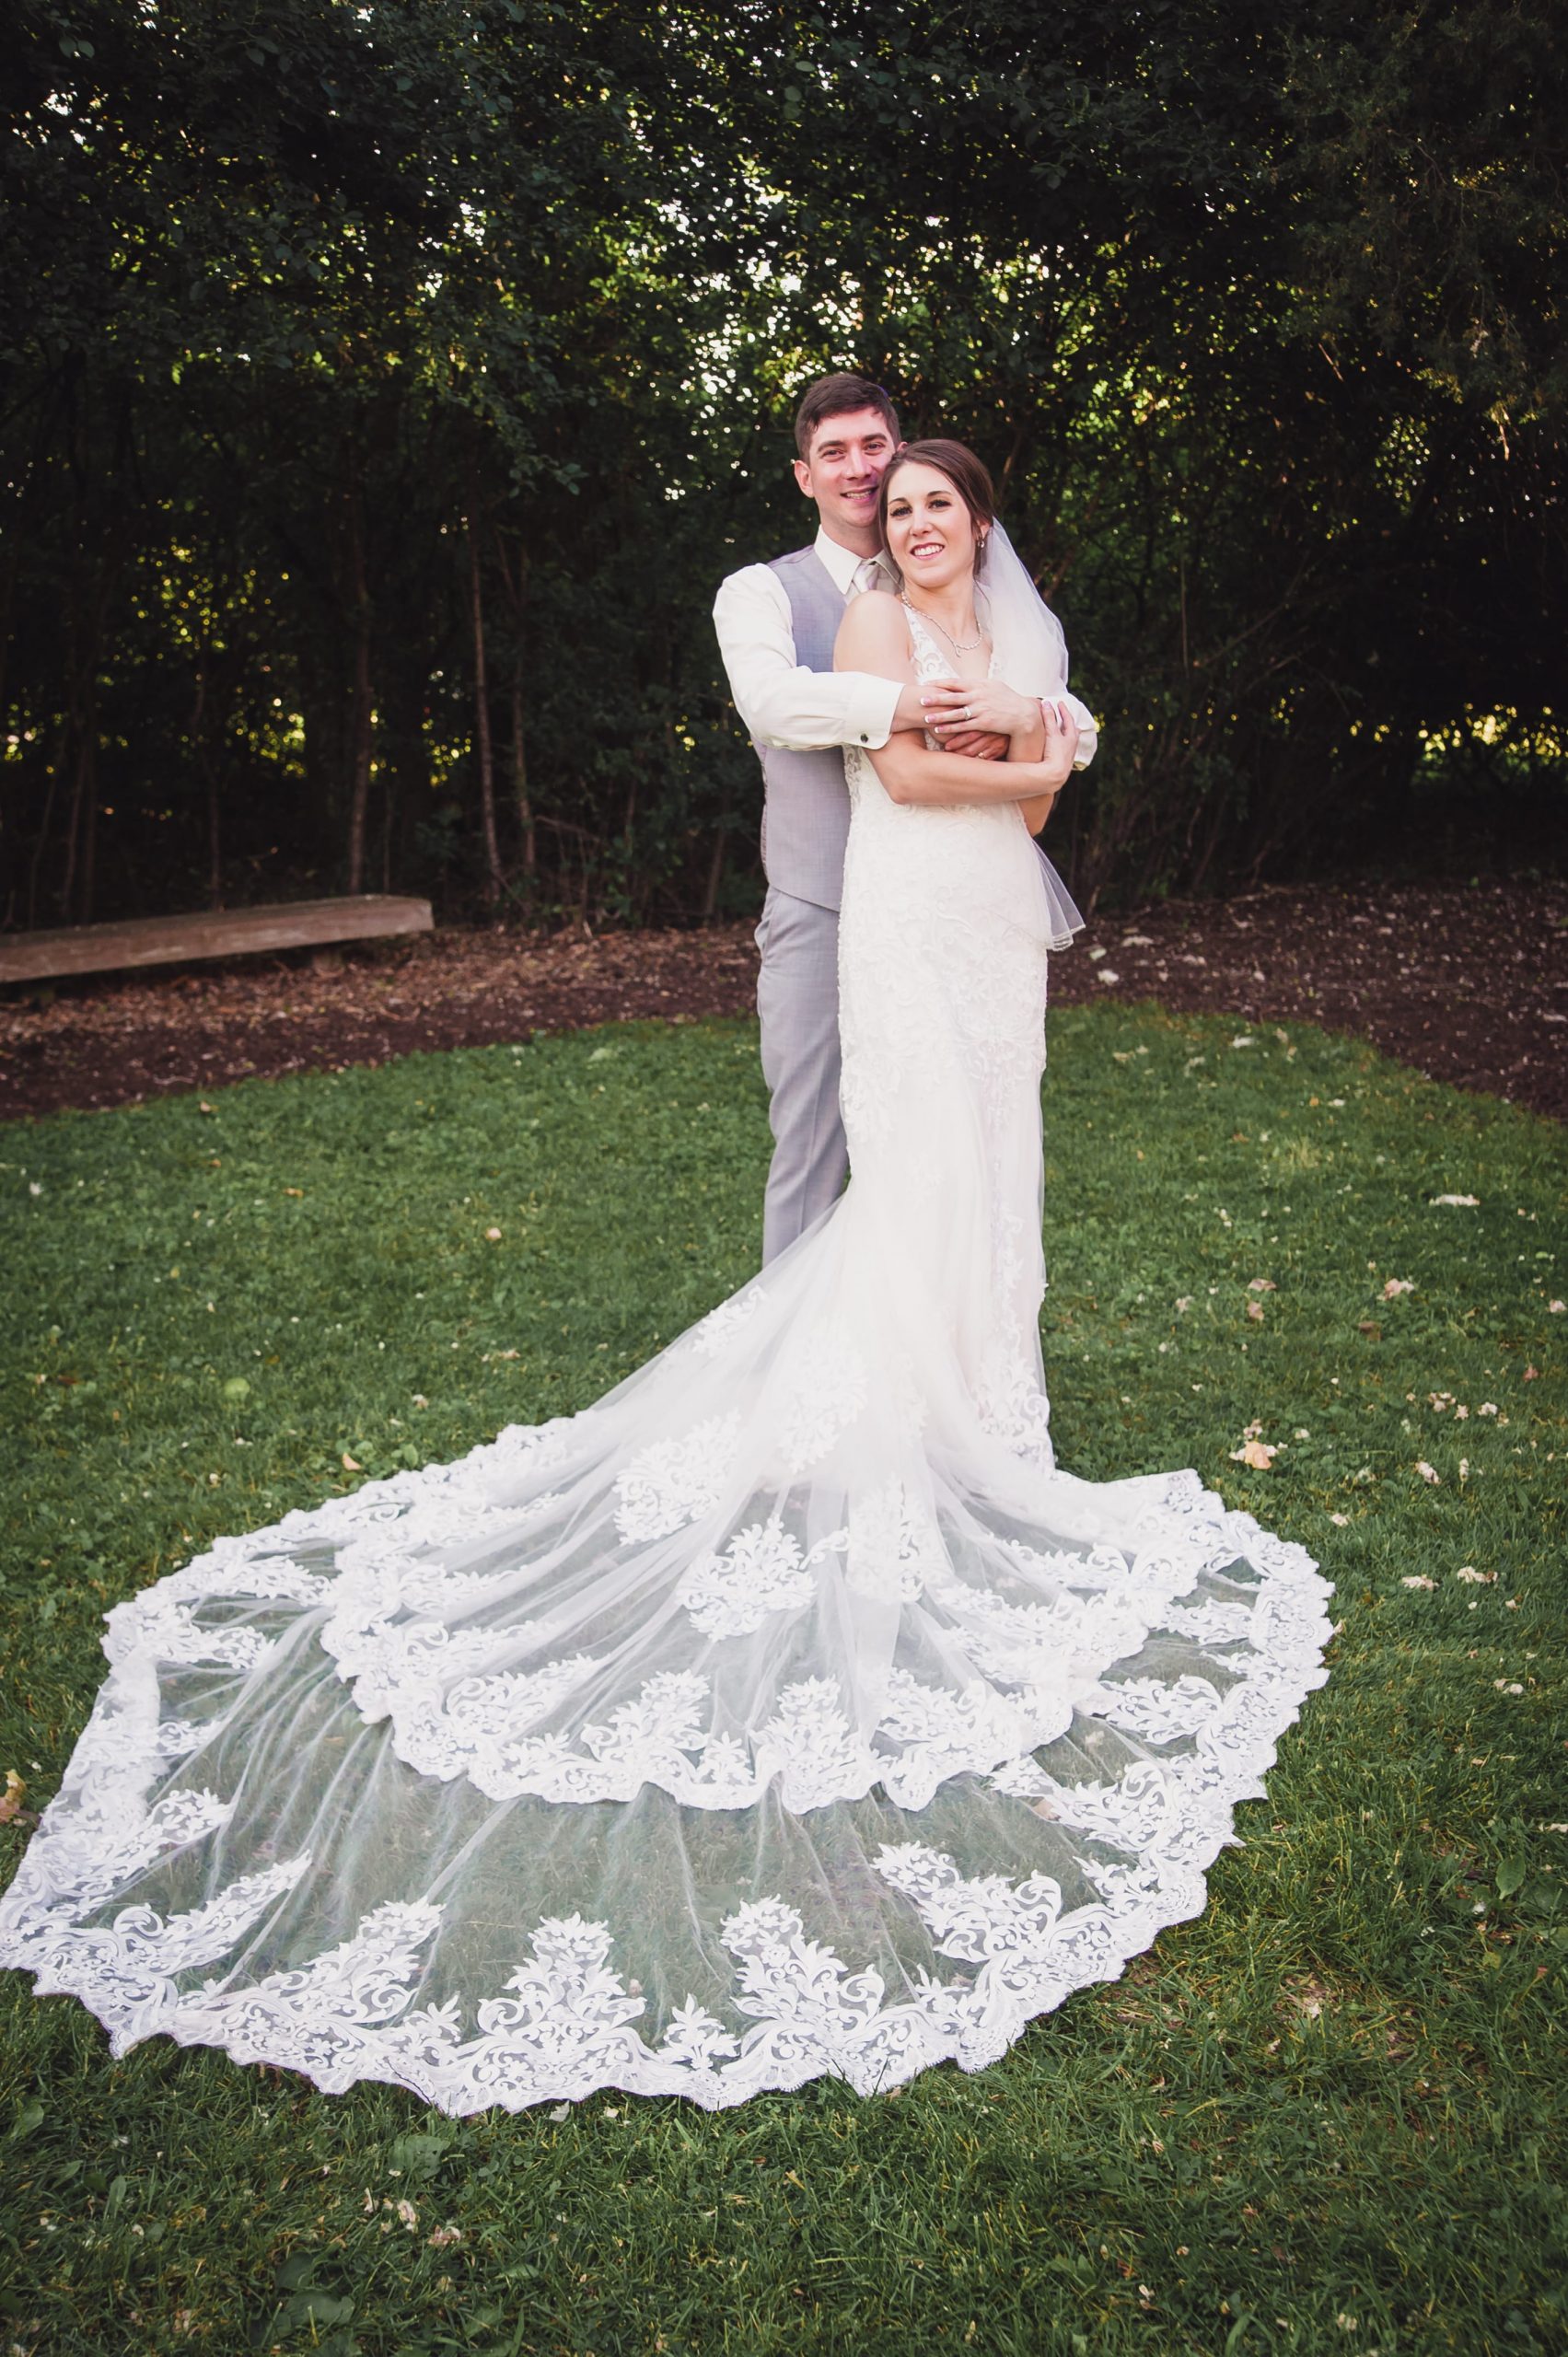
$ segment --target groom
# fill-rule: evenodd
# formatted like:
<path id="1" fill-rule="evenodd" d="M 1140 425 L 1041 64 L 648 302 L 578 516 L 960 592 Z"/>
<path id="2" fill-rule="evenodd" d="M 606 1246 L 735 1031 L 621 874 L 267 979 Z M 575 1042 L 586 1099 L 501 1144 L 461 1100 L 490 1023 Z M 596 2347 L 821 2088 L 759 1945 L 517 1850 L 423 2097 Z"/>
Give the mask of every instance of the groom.
<path id="1" fill-rule="evenodd" d="M 898 418 L 885 391 L 861 376 L 834 373 L 808 387 L 796 418 L 796 484 L 818 509 L 819 527 L 812 545 L 727 576 L 716 596 L 714 619 L 735 705 L 751 733 L 765 779 L 761 847 L 768 890 L 756 937 L 762 957 L 758 989 L 761 1057 L 774 1144 L 764 1202 L 763 1264 L 787 1248 L 837 1198 L 848 1171 L 848 1155 L 839 1105 L 837 935 L 850 807 L 841 749 L 850 744 L 879 749 L 896 730 L 921 730 L 927 725 L 922 688 L 866 674 L 832 670 L 834 641 L 850 594 L 877 583 L 879 482 L 900 444 Z M 1006 754 L 1005 737 L 943 731 L 947 749 L 990 759 Z"/>

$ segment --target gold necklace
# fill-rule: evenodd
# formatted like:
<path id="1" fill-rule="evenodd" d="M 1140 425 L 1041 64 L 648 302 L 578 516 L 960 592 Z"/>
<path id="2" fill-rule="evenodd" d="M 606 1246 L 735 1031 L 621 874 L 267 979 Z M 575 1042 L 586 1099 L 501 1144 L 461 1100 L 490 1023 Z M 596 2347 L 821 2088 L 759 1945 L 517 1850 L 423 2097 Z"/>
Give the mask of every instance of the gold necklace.
<path id="1" fill-rule="evenodd" d="M 957 654 L 974 651 L 984 644 L 983 632 L 972 641 L 960 642 L 952 635 L 935 615 L 914 606 L 905 592 L 900 592 L 900 599 L 908 610 L 936 628 Z"/>

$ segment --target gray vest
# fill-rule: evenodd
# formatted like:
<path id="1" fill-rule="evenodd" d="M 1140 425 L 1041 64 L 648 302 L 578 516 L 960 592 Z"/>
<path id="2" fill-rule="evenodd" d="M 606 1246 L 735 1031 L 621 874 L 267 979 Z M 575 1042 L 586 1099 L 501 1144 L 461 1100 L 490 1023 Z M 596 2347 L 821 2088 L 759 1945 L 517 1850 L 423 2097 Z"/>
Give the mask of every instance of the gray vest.
<path id="1" fill-rule="evenodd" d="M 840 907 L 850 814 L 842 749 L 796 751 L 757 744 L 765 786 L 761 844 L 764 871 L 771 885 L 795 898 L 834 911 Z M 814 671 L 831 671 L 835 641 L 846 602 L 812 546 L 773 560 L 771 568 L 781 579 L 791 607 L 796 662 Z"/>

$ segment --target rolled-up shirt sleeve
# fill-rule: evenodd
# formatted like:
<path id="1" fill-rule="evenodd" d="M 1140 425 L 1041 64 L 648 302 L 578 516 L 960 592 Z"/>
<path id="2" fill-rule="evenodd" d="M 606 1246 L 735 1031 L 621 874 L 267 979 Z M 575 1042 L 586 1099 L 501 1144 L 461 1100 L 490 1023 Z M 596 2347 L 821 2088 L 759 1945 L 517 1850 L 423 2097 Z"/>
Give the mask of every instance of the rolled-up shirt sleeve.
<path id="1" fill-rule="evenodd" d="M 1079 729 L 1079 741 L 1074 765 L 1075 772 L 1087 769 L 1098 749 L 1098 726 L 1089 709 L 1076 697 L 1063 691 L 1060 700 L 1068 708 Z"/>
<path id="2" fill-rule="evenodd" d="M 761 743 L 793 750 L 809 750 L 854 744 L 879 749 L 889 737 L 900 692 L 899 683 L 868 673 L 813 671 L 796 663 L 788 596 L 771 567 L 755 564 L 728 576 L 719 587 L 714 610 L 714 623 L 734 702 L 753 737 Z"/>

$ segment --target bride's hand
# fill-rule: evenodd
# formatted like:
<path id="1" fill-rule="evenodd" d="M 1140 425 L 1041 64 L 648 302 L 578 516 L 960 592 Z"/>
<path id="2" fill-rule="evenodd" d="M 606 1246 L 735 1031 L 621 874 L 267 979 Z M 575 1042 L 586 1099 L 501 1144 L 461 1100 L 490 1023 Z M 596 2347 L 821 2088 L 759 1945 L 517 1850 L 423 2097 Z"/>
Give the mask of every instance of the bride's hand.
<path id="1" fill-rule="evenodd" d="M 1041 707 L 1033 700 L 1018 693 L 998 679 L 976 682 L 950 679 L 928 682 L 921 691 L 927 715 L 927 726 L 944 745 L 954 734 L 975 731 L 1011 738 L 1039 729 Z"/>

